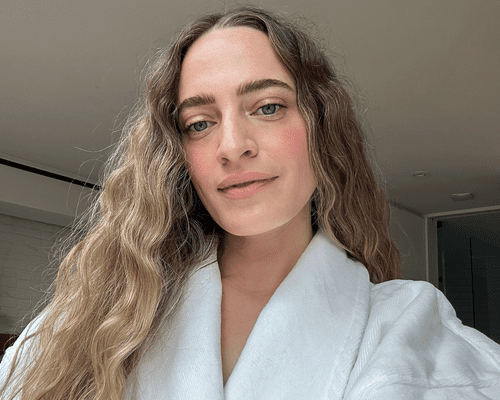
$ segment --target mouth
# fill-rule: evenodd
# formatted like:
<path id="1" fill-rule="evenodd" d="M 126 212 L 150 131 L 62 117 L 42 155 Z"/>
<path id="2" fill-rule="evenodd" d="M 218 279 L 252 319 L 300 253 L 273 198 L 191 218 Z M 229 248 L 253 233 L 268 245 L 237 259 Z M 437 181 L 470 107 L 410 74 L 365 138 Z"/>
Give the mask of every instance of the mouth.
<path id="1" fill-rule="evenodd" d="M 259 180 L 249 181 L 241 184 L 235 185 L 230 186 L 223 189 L 219 189 L 219 190 L 224 191 L 235 188 L 243 188 L 251 185 L 257 182 L 266 182 L 272 180 L 276 178 L 272 178 L 264 180 Z"/>
<path id="2" fill-rule="evenodd" d="M 236 185 L 220 190 L 221 194 L 228 198 L 228 199 L 235 200 L 250 198 L 265 190 L 278 178 L 276 177 L 268 179 L 262 180 L 255 180 Z"/>
<path id="3" fill-rule="evenodd" d="M 224 190 L 232 188 L 240 188 L 248 186 L 256 182 L 261 182 L 257 180 L 253 180 L 255 181 L 251 181 L 236 185 L 231 186 L 227 188 L 223 189 Z"/>

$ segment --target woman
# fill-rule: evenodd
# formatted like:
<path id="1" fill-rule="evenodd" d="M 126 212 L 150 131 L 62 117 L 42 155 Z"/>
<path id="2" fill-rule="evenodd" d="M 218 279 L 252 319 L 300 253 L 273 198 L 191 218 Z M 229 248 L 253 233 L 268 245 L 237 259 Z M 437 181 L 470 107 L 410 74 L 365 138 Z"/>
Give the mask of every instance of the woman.
<path id="1" fill-rule="evenodd" d="M 205 16 L 188 25 L 169 50 L 159 55 L 148 76 L 144 97 L 128 124 L 109 171 L 86 237 L 75 245 L 61 265 L 53 300 L 6 354 L 0 374 L 4 382 L 12 364 L 22 375 L 10 377 L 11 394 L 21 390 L 21 399 L 257 399 L 500 398 L 500 347 L 479 332 L 461 325 L 444 296 L 428 283 L 394 280 L 400 277 L 399 255 L 388 232 L 389 206 L 365 155 L 363 136 L 349 97 L 331 65 L 312 39 L 297 27 L 262 10 L 248 7 L 222 14 Z M 19 348 L 33 351 L 16 360 L 14 354 Z"/>

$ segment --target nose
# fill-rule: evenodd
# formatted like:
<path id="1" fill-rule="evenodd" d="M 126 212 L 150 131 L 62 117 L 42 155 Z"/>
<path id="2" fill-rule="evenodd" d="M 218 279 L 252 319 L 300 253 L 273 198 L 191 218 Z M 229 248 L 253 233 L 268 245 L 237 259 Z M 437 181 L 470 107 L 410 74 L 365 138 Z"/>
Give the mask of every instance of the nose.
<path id="1" fill-rule="evenodd" d="M 258 148 L 255 136 L 255 132 L 251 125 L 245 116 L 241 115 L 227 115 L 220 121 L 220 131 L 219 144 L 217 152 L 217 159 L 221 164 L 234 163 L 238 163 L 243 158 L 252 158 L 256 156 L 258 152 Z"/>

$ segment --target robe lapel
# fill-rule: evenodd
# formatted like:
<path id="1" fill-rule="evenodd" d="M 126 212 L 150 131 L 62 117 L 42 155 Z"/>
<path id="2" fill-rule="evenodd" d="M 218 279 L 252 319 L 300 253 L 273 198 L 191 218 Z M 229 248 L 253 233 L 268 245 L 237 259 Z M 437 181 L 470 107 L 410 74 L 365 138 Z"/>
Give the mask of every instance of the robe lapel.
<path id="1" fill-rule="evenodd" d="M 367 319 L 370 287 L 367 271 L 364 266 L 354 263 L 347 258 L 344 250 L 335 244 L 320 229 L 314 237 L 290 273 L 278 288 L 260 314 L 235 367 L 225 386 L 225 400 L 292 399 L 341 399 L 357 354 Z"/>
<path id="2" fill-rule="evenodd" d="M 214 262 L 196 272 L 189 280 L 185 298 L 177 316 L 172 324 L 163 323 L 151 347 L 144 355 L 127 379 L 127 393 L 123 400 L 159 400 L 163 399 L 174 400 L 224 400 L 221 355 L 220 332 L 222 288 L 220 273 L 214 256 Z M 210 263 L 209 259 L 204 264 Z"/>
<path id="3" fill-rule="evenodd" d="M 332 242 L 323 231 L 319 229 L 293 269 L 278 288 L 260 314 L 227 383 L 223 388 L 220 348 L 221 310 L 222 285 L 218 264 L 213 257 L 210 265 L 201 269 L 190 278 L 186 298 L 175 321 L 170 327 L 164 324 L 153 345 L 129 376 L 127 383 L 127 399 L 155 400 L 160 399 L 248 400 L 267 399 L 341 399 L 356 358 L 368 315 L 370 283 L 365 267 L 348 259 L 344 250 Z"/>

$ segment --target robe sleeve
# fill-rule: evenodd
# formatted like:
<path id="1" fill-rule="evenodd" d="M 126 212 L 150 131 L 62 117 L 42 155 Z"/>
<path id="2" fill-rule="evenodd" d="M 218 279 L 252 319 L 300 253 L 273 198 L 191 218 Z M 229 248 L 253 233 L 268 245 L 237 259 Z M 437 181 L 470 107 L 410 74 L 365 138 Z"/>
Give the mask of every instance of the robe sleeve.
<path id="1" fill-rule="evenodd" d="M 385 400 L 396 399 L 500 399 L 500 345 L 478 331 L 461 324 L 452 306 L 443 294 L 430 283 L 413 281 L 395 280 L 372 286 L 369 317 L 356 361 L 350 376 L 343 399 Z"/>
<path id="2" fill-rule="evenodd" d="M 28 339 L 22 347 L 17 356 L 17 365 L 14 375 L 5 391 L 1 391 L 8 377 L 15 353 L 20 346 L 24 338 L 31 334 L 35 333 L 43 320 L 43 312 L 30 322 L 17 339 L 11 346 L 7 348 L 0 363 L 0 399 L 8 398 L 18 386 L 20 381 L 22 378 L 22 373 L 31 362 L 33 358 L 32 359 L 31 351 L 33 351 L 35 343 L 35 338 Z M 20 399 L 19 393 L 14 399 Z"/>

